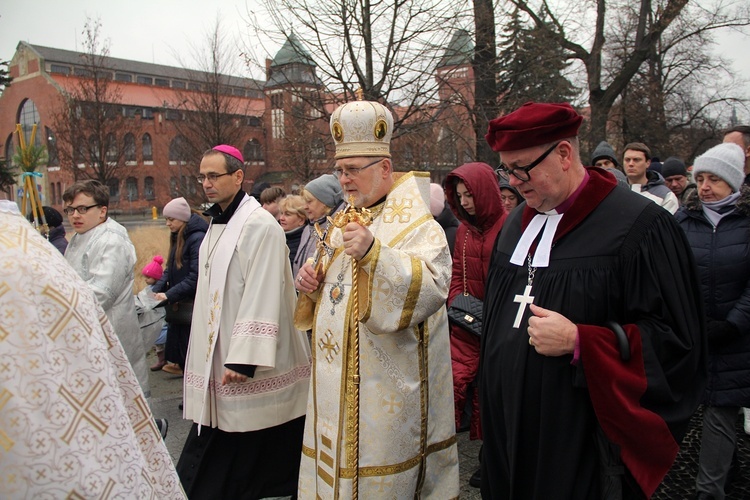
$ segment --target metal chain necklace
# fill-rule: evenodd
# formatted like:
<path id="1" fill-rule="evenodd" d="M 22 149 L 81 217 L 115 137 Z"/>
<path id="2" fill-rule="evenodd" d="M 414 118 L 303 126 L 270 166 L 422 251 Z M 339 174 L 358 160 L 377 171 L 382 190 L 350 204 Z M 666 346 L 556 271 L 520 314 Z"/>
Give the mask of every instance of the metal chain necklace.
<path id="1" fill-rule="evenodd" d="M 343 282 L 347 260 L 348 260 L 345 255 L 342 255 L 341 258 L 342 263 L 340 271 L 337 276 L 337 281 L 335 285 L 330 289 L 329 293 L 329 297 L 331 301 L 332 305 L 330 313 L 333 317 L 335 314 L 335 307 L 340 303 L 343 298 L 344 287 Z"/>
<path id="2" fill-rule="evenodd" d="M 527 283 L 523 295 L 515 295 L 514 302 L 519 304 L 517 313 L 513 324 L 513 328 L 519 328 L 527 305 L 532 304 L 534 300 L 534 296 L 530 295 L 535 275 L 536 267 L 532 267 L 532 257 L 530 252 L 527 259 L 528 265 L 528 276 Z"/>
<path id="3" fill-rule="evenodd" d="M 210 268 L 211 258 L 215 251 L 218 246 L 226 226 L 222 230 L 218 235 L 214 244 L 209 250 L 206 262 L 204 266 L 205 271 L 204 272 L 207 277 Z M 212 222 L 207 232 L 208 234 L 213 226 Z M 210 240 L 209 243 L 210 245 Z"/>

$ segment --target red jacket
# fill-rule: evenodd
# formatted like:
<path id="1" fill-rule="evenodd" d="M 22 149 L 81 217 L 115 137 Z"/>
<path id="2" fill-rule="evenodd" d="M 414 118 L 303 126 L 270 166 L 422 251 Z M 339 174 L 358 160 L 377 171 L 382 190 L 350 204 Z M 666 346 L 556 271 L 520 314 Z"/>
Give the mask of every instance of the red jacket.
<path id="1" fill-rule="evenodd" d="M 463 261 L 465 248 L 467 292 L 480 299 L 484 298 L 485 285 L 490 259 L 496 238 L 507 216 L 501 201 L 501 195 L 496 174 L 490 166 L 484 163 L 467 163 L 457 168 L 448 174 L 445 185 L 446 197 L 454 213 L 461 223 L 456 233 L 451 283 L 447 303 L 450 304 L 455 296 L 463 292 Z M 470 216 L 461 206 L 457 198 L 455 186 L 459 182 L 463 182 L 473 197 L 475 208 L 475 216 Z"/>

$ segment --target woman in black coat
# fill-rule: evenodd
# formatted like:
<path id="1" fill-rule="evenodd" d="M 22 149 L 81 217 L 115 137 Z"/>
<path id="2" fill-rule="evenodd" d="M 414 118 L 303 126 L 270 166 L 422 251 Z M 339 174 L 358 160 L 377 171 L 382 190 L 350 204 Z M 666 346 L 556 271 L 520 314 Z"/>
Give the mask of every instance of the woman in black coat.
<path id="1" fill-rule="evenodd" d="M 207 222 L 200 216 L 192 213 L 189 206 L 184 198 L 178 198 L 169 202 L 164 208 L 163 213 L 171 232 L 169 257 L 166 270 L 161 278 L 153 287 L 157 300 L 167 300 L 167 309 L 178 303 L 192 303 L 196 292 L 199 261 L 199 249 L 208 227 Z M 171 362 L 163 366 L 162 371 L 182 376 L 185 363 L 191 327 L 189 321 L 182 324 L 168 323 L 167 339 L 165 353 L 166 360 Z"/>
<path id="2" fill-rule="evenodd" d="M 694 254 L 699 274 L 705 307 L 707 330 L 709 379 L 704 398 L 703 428 L 698 476 L 696 482 L 697 498 L 724 498 L 724 489 L 736 443 L 736 425 L 740 407 L 750 405 L 750 188 L 742 186 L 744 175 L 744 152 L 735 144 L 724 143 L 712 148 L 695 160 L 694 175 L 698 190 L 690 196 L 676 215 L 676 219 L 685 232 Z"/>

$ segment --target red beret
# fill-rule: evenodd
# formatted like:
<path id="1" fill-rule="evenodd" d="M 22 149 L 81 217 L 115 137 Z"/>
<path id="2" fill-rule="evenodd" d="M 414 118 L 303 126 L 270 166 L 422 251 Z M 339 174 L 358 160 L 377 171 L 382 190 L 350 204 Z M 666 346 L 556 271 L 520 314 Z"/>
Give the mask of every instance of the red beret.
<path id="1" fill-rule="evenodd" d="M 485 137 L 491 148 L 495 151 L 515 151 L 545 144 L 558 140 L 577 136 L 578 129 L 583 119 L 568 103 L 540 103 L 528 102 L 511 113 L 493 120 L 489 122 L 488 132 Z"/>

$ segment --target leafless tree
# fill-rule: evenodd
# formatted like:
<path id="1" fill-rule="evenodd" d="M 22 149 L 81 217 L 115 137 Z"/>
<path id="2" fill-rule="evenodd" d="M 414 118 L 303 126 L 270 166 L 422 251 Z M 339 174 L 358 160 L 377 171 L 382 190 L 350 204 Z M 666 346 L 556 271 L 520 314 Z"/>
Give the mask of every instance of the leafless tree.
<path id="1" fill-rule="evenodd" d="M 293 32 L 313 54 L 322 83 L 321 93 L 309 103 L 314 106 L 321 106 L 319 110 L 326 120 L 330 110 L 331 95 L 337 101 L 354 100 L 357 88 L 363 89 L 365 99 L 379 101 L 391 106 L 399 106 L 395 117 L 394 134 L 416 114 L 422 112 L 424 106 L 435 101 L 437 97 L 437 83 L 434 78 L 435 67 L 457 24 L 457 3 L 435 0 L 400 0 L 392 2 L 382 2 L 343 0 L 263 0 L 264 9 L 247 13 L 248 22 L 252 31 L 262 39 L 269 39 L 282 44 Z M 248 50 L 249 61 L 261 61 L 263 55 L 255 52 L 271 53 L 262 45 L 257 51 Z"/>
<path id="2" fill-rule="evenodd" d="M 494 10 L 492 0 L 473 0 L 474 23 L 476 43 L 473 63 L 475 79 L 475 106 L 472 112 L 476 144 L 476 159 L 494 166 L 498 160 L 497 154 L 493 152 L 484 138 L 488 128 L 489 121 L 497 117 L 498 111 L 499 92 L 497 82 L 497 52 Z"/>
<path id="3" fill-rule="evenodd" d="M 747 11 L 737 10 L 725 12 L 690 4 L 655 44 L 649 57 L 636 74 L 613 109 L 609 120 L 620 128 L 623 141 L 640 140 L 648 143 L 660 157 L 676 155 L 689 160 L 717 140 L 734 105 L 745 105 L 740 83 L 729 71 L 730 64 L 721 56 L 711 52 L 715 45 L 714 36 L 718 29 L 740 26 L 748 21 Z M 623 9 L 618 17 L 620 24 L 613 26 L 609 65 L 617 66 L 634 22 L 633 12 Z"/>
<path id="4" fill-rule="evenodd" d="M 297 181 L 305 182 L 331 170 L 332 166 L 327 159 L 333 148 L 327 121 L 315 106 L 310 104 L 314 99 L 295 99 L 299 92 L 286 96 L 291 102 L 284 107 L 290 111 L 284 115 L 284 132 L 276 135 L 275 140 L 269 142 L 269 155 L 274 156 L 274 164 L 283 171 L 290 172 Z"/>
<path id="5" fill-rule="evenodd" d="M 185 88 L 173 90 L 174 99 L 164 103 L 164 114 L 178 133 L 170 146 L 170 163 L 173 167 L 172 175 L 181 180 L 173 188 L 194 203 L 203 202 L 203 193 L 194 179 L 198 172 L 199 163 L 203 152 L 218 144 L 230 144 L 243 150 L 242 141 L 247 137 L 249 128 L 261 126 L 262 120 L 257 120 L 257 124 L 252 124 L 250 119 L 255 114 L 250 108 L 250 100 L 244 97 L 263 98 L 262 90 L 257 81 L 230 75 L 240 74 L 241 53 L 235 50 L 236 42 L 228 37 L 217 17 L 212 29 L 197 44 L 192 46 L 187 61 L 182 55 L 176 54 L 184 70 Z"/>
<path id="6" fill-rule="evenodd" d="M 585 138 L 590 144 L 606 136 L 606 126 L 610 111 L 644 63 L 651 57 L 666 31 L 685 14 L 688 0 L 640 0 L 636 3 L 613 0 L 594 0 L 576 5 L 581 11 L 553 12 L 546 0 L 532 2 L 525 0 L 511 0 L 518 8 L 529 16 L 539 28 L 547 29 L 555 41 L 565 49 L 567 58 L 580 61 L 584 68 L 591 117 L 590 126 Z M 635 21 L 630 42 L 621 55 L 619 64 L 606 68 L 606 38 L 609 34 L 608 27 L 618 21 L 618 7 L 632 7 Z M 747 25 L 747 3 L 718 1 L 710 7 L 702 7 L 708 12 L 713 12 L 711 23 L 696 29 L 701 30 L 717 29 L 721 27 L 738 27 Z M 593 18 L 587 14 L 592 4 L 596 7 Z M 615 15 L 606 15 L 610 9 Z M 545 23 L 543 13 L 548 16 Z"/>
<path id="7" fill-rule="evenodd" d="M 122 89 L 113 79 L 115 67 L 109 62 L 109 42 L 101 39 L 101 24 L 99 20 L 87 19 L 82 33 L 84 49 L 80 56 L 80 67 L 84 74 L 76 80 L 75 86 L 64 88 L 52 113 L 52 124 L 56 137 L 57 152 L 61 167 L 69 169 L 75 179 L 88 178 L 95 179 L 119 191 L 119 181 L 126 177 L 129 170 L 124 161 L 124 136 L 135 130 L 134 121 L 122 112 Z"/>

